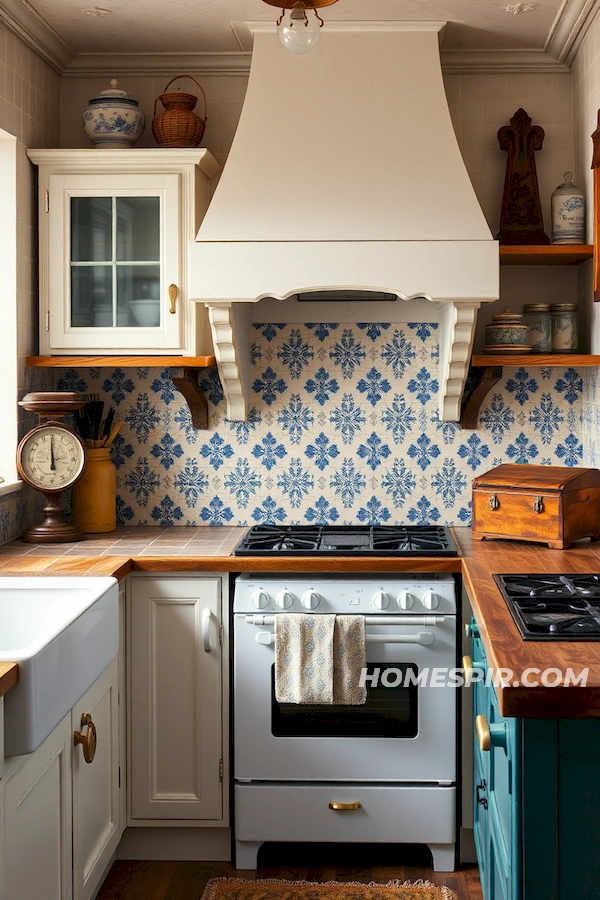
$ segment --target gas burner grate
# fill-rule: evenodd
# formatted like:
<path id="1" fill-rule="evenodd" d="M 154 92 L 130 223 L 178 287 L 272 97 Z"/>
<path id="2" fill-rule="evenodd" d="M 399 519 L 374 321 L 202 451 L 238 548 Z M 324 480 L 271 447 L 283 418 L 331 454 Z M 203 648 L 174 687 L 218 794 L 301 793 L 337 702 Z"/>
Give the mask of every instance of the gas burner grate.
<path id="1" fill-rule="evenodd" d="M 494 575 L 495 581 L 524 640 L 600 640 L 600 575 L 568 575 L 556 574 L 534 575 Z"/>
<path id="2" fill-rule="evenodd" d="M 338 556 L 458 556 L 458 551 L 448 528 L 441 526 L 284 526 L 257 525 L 251 528 L 234 549 L 233 555 L 238 556 L 286 555 L 295 556 L 331 555 Z"/>

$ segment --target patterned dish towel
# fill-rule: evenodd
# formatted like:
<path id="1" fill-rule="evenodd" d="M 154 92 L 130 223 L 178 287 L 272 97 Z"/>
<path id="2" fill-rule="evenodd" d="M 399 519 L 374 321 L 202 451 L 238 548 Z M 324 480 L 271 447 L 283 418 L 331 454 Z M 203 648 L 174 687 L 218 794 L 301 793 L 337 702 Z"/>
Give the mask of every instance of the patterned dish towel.
<path id="1" fill-rule="evenodd" d="M 366 687 L 359 687 L 360 673 L 366 664 L 365 620 L 363 616 L 347 616 L 296 614 L 282 614 L 275 617 L 276 654 L 275 663 L 275 685 L 276 699 L 278 703 L 362 705 L 366 702 Z"/>

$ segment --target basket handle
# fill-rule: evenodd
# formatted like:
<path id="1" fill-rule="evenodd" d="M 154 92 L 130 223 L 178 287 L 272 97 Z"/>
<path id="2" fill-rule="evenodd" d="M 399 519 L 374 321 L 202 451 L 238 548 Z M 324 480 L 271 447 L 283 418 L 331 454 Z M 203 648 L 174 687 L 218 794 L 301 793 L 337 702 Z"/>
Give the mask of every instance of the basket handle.
<path id="1" fill-rule="evenodd" d="M 195 77 L 188 74 L 184 74 L 173 77 L 168 83 L 162 93 L 164 94 L 172 83 L 177 80 L 183 78 L 189 78 L 194 82 L 201 91 L 204 101 L 204 116 L 203 116 L 205 123 L 207 120 L 207 103 L 205 93 L 202 87 Z M 156 115 L 156 106 L 159 98 L 156 98 L 154 102 L 153 119 Z"/>

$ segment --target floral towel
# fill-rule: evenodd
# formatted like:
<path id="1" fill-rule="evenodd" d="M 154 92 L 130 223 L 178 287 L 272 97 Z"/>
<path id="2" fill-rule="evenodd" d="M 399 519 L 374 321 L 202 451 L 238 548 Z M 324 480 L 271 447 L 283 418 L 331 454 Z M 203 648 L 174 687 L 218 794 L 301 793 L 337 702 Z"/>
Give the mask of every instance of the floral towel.
<path id="1" fill-rule="evenodd" d="M 283 614 L 276 617 L 275 632 L 276 640 L 275 679 L 276 700 L 280 703 L 307 704 L 331 704 L 360 705 L 366 701 L 366 688 L 359 687 L 361 669 L 366 666 L 365 621 L 363 616 L 352 616 Z"/>

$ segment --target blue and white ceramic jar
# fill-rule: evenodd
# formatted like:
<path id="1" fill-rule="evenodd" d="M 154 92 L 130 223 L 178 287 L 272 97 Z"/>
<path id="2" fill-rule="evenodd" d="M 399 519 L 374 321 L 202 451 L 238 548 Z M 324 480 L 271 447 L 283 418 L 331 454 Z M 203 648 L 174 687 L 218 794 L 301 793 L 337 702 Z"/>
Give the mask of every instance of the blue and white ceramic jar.
<path id="1" fill-rule="evenodd" d="M 585 200 L 583 191 L 572 183 L 572 175 L 569 171 L 564 176 L 564 182 L 555 189 L 551 196 L 552 234 L 552 242 L 559 244 L 580 244 L 585 243 Z"/>
<path id="2" fill-rule="evenodd" d="M 101 92 L 99 96 L 90 100 L 89 105 L 82 116 L 82 123 L 86 135 L 95 148 L 116 148 L 133 147 L 142 135 L 145 125 L 145 117 L 138 107 L 138 102 L 130 97 L 126 91 L 118 90 L 118 81 L 114 78 L 111 82 L 111 88 Z"/>

